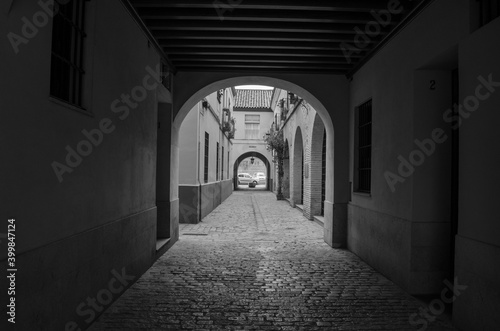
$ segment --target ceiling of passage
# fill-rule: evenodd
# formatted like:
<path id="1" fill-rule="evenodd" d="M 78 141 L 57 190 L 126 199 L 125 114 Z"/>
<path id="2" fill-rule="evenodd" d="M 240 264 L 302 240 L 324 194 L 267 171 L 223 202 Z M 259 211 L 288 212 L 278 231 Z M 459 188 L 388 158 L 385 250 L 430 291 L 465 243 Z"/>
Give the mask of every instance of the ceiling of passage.
<path id="1" fill-rule="evenodd" d="M 245 0 L 123 0 L 133 9 L 178 71 L 233 71 L 347 74 L 358 66 L 393 32 L 406 21 L 413 17 L 430 1 L 426 0 Z"/>

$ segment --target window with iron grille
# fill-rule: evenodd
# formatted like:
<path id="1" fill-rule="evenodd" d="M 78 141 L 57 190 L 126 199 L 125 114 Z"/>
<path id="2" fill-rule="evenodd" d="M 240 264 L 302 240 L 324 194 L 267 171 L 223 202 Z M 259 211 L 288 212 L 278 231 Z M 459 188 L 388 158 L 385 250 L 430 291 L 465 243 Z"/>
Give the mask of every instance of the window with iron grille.
<path id="1" fill-rule="evenodd" d="M 487 24 L 500 16 L 500 0 L 475 0 L 475 4 L 472 9 L 472 12 L 477 12 L 478 26 L 479 28 Z"/>
<path id="2" fill-rule="evenodd" d="M 83 57 L 84 51 L 84 42 L 86 37 L 84 24 L 85 18 L 85 0 L 72 0 L 63 5 L 59 3 L 59 10 L 53 19 L 51 62 L 51 73 L 50 92 L 52 96 L 79 107 L 83 107 L 82 93 L 83 87 L 83 79 L 85 74 Z"/>
<path id="3" fill-rule="evenodd" d="M 221 155 L 222 159 L 221 160 L 221 180 L 224 180 L 224 146 L 222 146 L 222 150 Z"/>
<path id="4" fill-rule="evenodd" d="M 216 152 L 216 179 L 218 182 L 219 178 L 219 151 L 220 145 L 218 141 L 216 144 L 216 149 L 217 147 Z"/>
<path id="5" fill-rule="evenodd" d="M 372 102 L 371 100 L 357 107 L 357 120 L 356 137 L 357 147 L 356 168 L 357 178 L 355 178 L 355 191 L 359 192 L 370 193 L 371 191 L 371 163 L 372 141 Z"/>
<path id="6" fill-rule="evenodd" d="M 206 131 L 205 134 L 205 144 L 204 163 L 204 183 L 208 183 L 208 179 L 209 163 L 209 135 Z"/>

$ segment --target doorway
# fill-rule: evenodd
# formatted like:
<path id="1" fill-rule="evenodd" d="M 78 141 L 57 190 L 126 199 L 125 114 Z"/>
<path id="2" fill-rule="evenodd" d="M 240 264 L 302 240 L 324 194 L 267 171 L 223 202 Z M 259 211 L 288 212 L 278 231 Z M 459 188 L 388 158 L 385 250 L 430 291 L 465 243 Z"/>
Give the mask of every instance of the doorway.
<path id="1" fill-rule="evenodd" d="M 158 103 L 157 136 L 157 154 L 156 177 L 156 195 L 157 217 L 157 249 L 167 243 L 171 236 L 170 194 L 171 146 L 172 107 L 172 104 L 162 103 Z"/>

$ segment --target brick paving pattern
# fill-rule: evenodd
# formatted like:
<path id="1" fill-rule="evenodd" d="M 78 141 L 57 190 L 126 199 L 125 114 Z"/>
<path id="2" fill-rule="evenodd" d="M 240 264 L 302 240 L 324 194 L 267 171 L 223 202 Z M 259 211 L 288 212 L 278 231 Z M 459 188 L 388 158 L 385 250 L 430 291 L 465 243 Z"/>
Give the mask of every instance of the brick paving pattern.
<path id="1" fill-rule="evenodd" d="M 269 192 L 236 192 L 198 225 L 181 225 L 181 239 L 165 254 L 116 302 L 93 325 L 90 330 L 420 330 L 424 330 L 421 325 L 410 325 L 409 316 L 418 312 L 423 305 L 347 250 L 333 249 L 324 243 L 321 226 L 304 218 L 299 210 L 291 208 L 287 202 L 278 200 Z M 454 330 L 445 318 L 439 317 L 425 330 Z"/>

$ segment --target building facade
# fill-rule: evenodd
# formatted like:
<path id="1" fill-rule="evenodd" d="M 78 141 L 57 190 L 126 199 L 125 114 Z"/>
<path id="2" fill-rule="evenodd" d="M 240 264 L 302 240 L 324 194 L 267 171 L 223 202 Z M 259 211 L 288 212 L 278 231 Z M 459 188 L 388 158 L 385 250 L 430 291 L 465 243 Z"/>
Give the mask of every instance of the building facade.
<path id="1" fill-rule="evenodd" d="M 226 88 L 210 94 L 196 105 L 187 116 L 182 124 L 179 134 L 179 193 L 180 207 L 179 211 L 180 223 L 198 223 L 229 196 L 233 190 L 233 169 L 231 162 L 233 144 L 231 140 L 234 135 L 234 125 L 232 121 L 234 98 L 236 92 L 234 88 Z"/>

